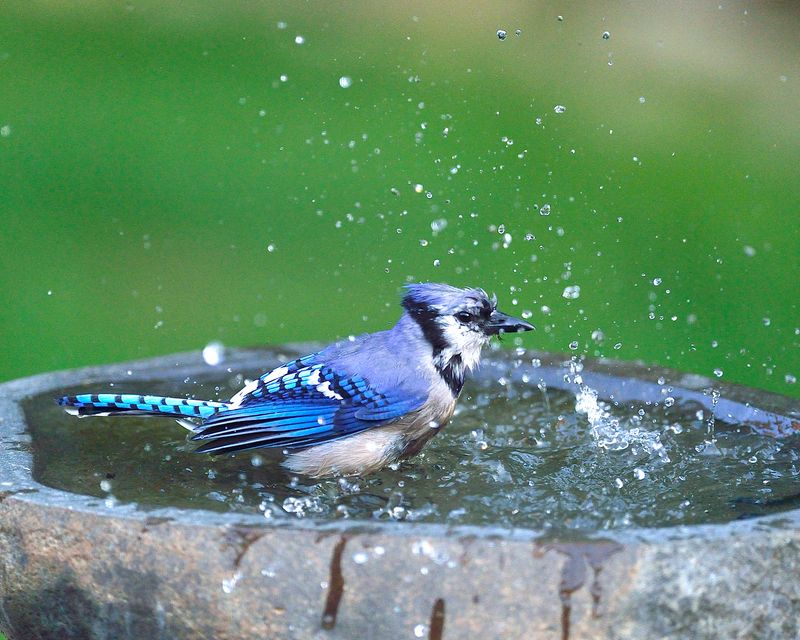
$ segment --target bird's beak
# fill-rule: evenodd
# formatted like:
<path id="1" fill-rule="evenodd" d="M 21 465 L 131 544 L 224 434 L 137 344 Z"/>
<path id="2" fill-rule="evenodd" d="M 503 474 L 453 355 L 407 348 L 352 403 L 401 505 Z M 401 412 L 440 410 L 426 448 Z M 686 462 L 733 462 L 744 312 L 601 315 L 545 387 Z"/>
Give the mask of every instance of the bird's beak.
<path id="1" fill-rule="evenodd" d="M 497 310 L 493 311 L 488 320 L 483 326 L 484 332 L 488 335 L 496 335 L 502 333 L 510 333 L 527 331 L 536 329 L 533 325 L 521 319 L 510 316 Z"/>

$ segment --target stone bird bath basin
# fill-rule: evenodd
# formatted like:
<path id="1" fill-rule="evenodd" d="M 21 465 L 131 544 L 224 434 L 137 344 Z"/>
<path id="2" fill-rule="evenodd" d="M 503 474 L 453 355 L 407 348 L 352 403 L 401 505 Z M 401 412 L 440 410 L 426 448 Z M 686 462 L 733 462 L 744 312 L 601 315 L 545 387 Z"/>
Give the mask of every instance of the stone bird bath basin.
<path id="1" fill-rule="evenodd" d="M 800 515 L 791 496 L 774 500 L 773 508 L 753 513 L 737 512 L 709 523 L 542 529 L 507 520 L 474 524 L 428 514 L 420 520 L 373 517 L 343 517 L 335 510 L 321 517 L 265 517 L 270 509 L 283 513 L 280 500 L 262 511 L 239 511 L 225 503 L 216 510 L 130 500 L 77 493 L 41 483 L 48 473 L 37 458 L 37 429 L 28 424 L 31 397 L 53 397 L 82 384 L 148 391 L 150 380 L 188 381 L 211 373 L 198 354 L 180 354 L 146 361 L 44 374 L 0 385 L 0 629 L 11 640 L 39 638 L 147 639 L 176 638 L 253 639 L 482 638 L 787 638 L 800 636 Z M 792 442 L 800 425 L 797 400 L 637 364 L 586 360 L 581 375 L 584 383 L 619 407 L 656 406 L 666 397 L 724 423 L 749 426 Z M 477 375 L 490 385 L 526 385 L 542 390 L 575 389 L 561 356 L 519 351 L 490 353 Z M 214 375 L 228 379 L 239 371 L 258 372 L 311 349 L 303 345 L 229 353 Z M 107 438 L 125 437 L 126 419 L 111 427 L 58 414 L 64 428 L 79 430 L 46 453 L 69 467 L 73 450 L 94 448 L 93 440 L 80 441 L 79 429 L 100 429 Z M 181 440 L 180 428 L 169 420 L 158 425 Z M 257 462 L 246 457 L 228 464 L 248 466 Z M 163 459 L 156 443 L 146 453 Z M 410 474 L 429 463 L 412 461 Z M 147 483 L 147 471 L 131 483 Z M 448 432 L 435 439 L 447 445 Z"/>

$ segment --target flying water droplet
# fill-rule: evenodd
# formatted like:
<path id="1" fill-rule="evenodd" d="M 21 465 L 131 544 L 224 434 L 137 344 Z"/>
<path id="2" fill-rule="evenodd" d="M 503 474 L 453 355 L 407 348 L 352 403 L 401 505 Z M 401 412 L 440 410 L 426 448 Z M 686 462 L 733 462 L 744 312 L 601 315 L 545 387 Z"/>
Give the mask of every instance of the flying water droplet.
<path id="1" fill-rule="evenodd" d="M 213 341 L 205 346 L 202 351 L 202 356 L 205 363 L 210 366 L 216 366 L 222 363 L 224 359 L 224 353 L 225 349 L 223 344 L 217 341 Z"/>
<path id="2" fill-rule="evenodd" d="M 497 35 L 498 39 L 502 41 L 506 39 L 507 35 L 507 34 L 506 30 L 500 29 L 497 30 Z"/>
<path id="3" fill-rule="evenodd" d="M 348 76 L 341 76 L 338 81 L 341 88 L 348 88 L 352 86 L 352 78 Z"/>
<path id="4" fill-rule="evenodd" d="M 572 285 L 564 288 L 562 295 L 565 299 L 576 299 L 580 297 L 580 285 Z"/>

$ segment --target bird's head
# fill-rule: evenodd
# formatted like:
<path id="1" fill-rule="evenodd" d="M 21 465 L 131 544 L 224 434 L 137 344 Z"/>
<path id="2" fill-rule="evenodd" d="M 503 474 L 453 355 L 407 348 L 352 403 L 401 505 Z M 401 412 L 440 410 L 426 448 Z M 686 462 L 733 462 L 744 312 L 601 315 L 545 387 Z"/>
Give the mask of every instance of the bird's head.
<path id="1" fill-rule="evenodd" d="M 420 326 L 426 338 L 432 344 L 434 356 L 444 364 L 457 357 L 467 369 L 474 367 L 479 361 L 481 348 L 494 336 L 504 333 L 520 332 L 534 329 L 533 325 L 521 319 L 510 316 L 498 310 L 496 296 L 489 297 L 483 289 L 475 288 L 461 289 L 444 284 L 422 283 L 406 285 L 407 292 L 402 303 L 407 312 Z"/>

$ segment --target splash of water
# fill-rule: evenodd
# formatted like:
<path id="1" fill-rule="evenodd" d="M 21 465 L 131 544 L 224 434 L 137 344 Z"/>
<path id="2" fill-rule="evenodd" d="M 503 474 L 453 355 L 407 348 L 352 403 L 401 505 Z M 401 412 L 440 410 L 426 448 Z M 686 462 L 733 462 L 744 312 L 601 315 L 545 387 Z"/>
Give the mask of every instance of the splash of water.
<path id="1" fill-rule="evenodd" d="M 574 359 L 570 364 L 570 378 L 577 387 L 575 408 L 577 413 L 585 415 L 590 425 L 590 433 L 599 448 L 609 451 L 622 451 L 633 445 L 638 445 L 653 459 L 667 464 L 670 459 L 658 433 L 635 426 L 624 425 L 612 415 L 607 404 L 599 400 L 596 391 L 584 383 L 580 373 L 584 366 Z"/>

